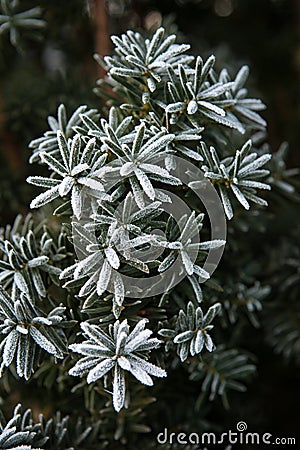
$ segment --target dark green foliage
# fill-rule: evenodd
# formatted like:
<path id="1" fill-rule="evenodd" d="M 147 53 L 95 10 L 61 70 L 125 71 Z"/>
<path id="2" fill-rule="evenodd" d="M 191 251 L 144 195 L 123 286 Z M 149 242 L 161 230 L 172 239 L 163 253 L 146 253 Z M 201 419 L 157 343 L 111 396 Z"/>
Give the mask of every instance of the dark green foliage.
<path id="1" fill-rule="evenodd" d="M 194 56 L 173 23 L 145 31 L 130 31 L 111 39 L 115 47 L 111 56 L 95 58 L 108 70 L 107 76 L 97 82 L 98 101 L 91 93 L 91 79 L 96 77 L 85 62 L 79 69 L 73 68 L 75 60 L 87 61 L 92 52 L 92 26 L 84 1 L 74 1 L 74 9 L 65 15 L 61 2 L 40 2 L 40 6 L 2 0 L 0 20 L 1 44 L 4 48 L 0 68 L 4 75 L 5 133 L 17 133 L 23 162 L 39 163 L 25 168 L 28 183 L 46 190 L 41 192 L 27 185 L 28 191 L 14 194 L 4 168 L 0 201 L 2 212 L 7 206 L 9 217 L 23 204 L 38 209 L 33 216 L 17 216 L 14 223 L 0 230 L 0 307 L 1 399 L 7 418 L 11 404 L 21 402 L 33 410 L 16 407 L 10 420 L 0 419 L 0 447 L 14 450 L 46 449 L 71 450 L 157 448 L 156 434 L 168 425 L 172 431 L 203 432 L 229 427 L 234 414 L 254 417 L 247 389 L 255 390 L 259 379 L 252 376 L 261 368 L 260 348 L 277 354 L 280 361 L 299 365 L 300 331 L 299 288 L 299 228 L 294 217 L 299 207 L 299 172 L 287 163 L 287 144 L 283 143 L 275 153 L 266 141 L 264 103 L 252 88 L 247 65 L 225 67 L 222 58 Z M 204 192 L 208 184 L 214 187 L 227 217 L 228 241 L 211 237 L 209 215 L 193 190 Z M 170 283 L 154 296 L 157 280 L 145 291 L 132 282 L 164 276 L 177 260 L 183 277 L 178 285 Z M 214 274 L 203 264 L 208 255 L 225 247 L 223 257 Z M 182 211 L 179 220 L 170 213 L 175 197 L 188 204 L 189 214 Z M 185 162 L 193 165 L 201 175 L 186 186 L 184 182 Z M 7 155 L 16 150 L 6 135 Z M 44 55 L 59 48 L 56 61 Z M 127 12 L 130 2 L 118 2 Z M 182 172 L 177 167 L 180 156 Z"/>
<path id="2" fill-rule="evenodd" d="M 62 417 L 58 411 L 54 419 L 46 420 L 40 413 L 38 420 L 33 420 L 30 408 L 22 412 L 21 405 L 17 405 L 13 412 L 13 416 L 7 423 L 1 412 L 0 443 L 2 449 L 21 450 L 32 450 L 37 447 L 41 447 L 45 449 L 69 450 L 90 449 L 103 449 L 107 447 L 105 441 L 99 444 L 98 438 L 99 434 L 99 425 L 94 426 L 93 428 L 84 423 L 82 419 L 78 418 L 75 424 L 71 424 L 68 416 Z"/>
<path id="3" fill-rule="evenodd" d="M 41 19 L 42 12 L 41 8 L 37 7 L 20 11 L 19 0 L 2 0 L 0 5 L 1 9 L 0 22 L 0 33 L 8 33 L 9 35 L 10 42 L 13 46 L 20 47 L 22 42 L 22 38 L 28 34 L 36 39 L 40 37 L 39 32 L 42 29 L 46 27 L 46 22 Z"/>
<path id="4" fill-rule="evenodd" d="M 235 390 L 243 393 L 246 389 L 243 381 L 246 380 L 256 371 L 256 367 L 251 361 L 248 355 L 240 352 L 235 349 L 226 350 L 220 345 L 217 350 L 211 354 L 207 354 L 204 356 L 202 361 L 195 361 L 189 366 L 190 379 L 194 381 L 202 380 L 202 392 L 207 394 L 210 401 L 214 400 L 219 395 L 222 399 L 225 408 L 229 408 L 227 393 L 231 390 Z"/>

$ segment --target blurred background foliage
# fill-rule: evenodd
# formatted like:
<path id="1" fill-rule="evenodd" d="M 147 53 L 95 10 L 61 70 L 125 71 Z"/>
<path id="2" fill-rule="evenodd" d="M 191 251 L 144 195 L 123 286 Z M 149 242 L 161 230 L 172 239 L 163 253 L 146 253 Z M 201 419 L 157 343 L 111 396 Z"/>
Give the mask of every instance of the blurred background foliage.
<path id="1" fill-rule="evenodd" d="M 300 1 L 294 0 L 101 0 L 62 2 L 58 0 L 23 0 L 15 7 L 21 11 L 38 6 L 42 9 L 39 17 L 46 22 L 35 34 L 19 28 L 16 42 L 11 42 L 11 35 L 4 30 L 0 36 L 0 226 L 10 223 L 18 212 L 26 213 L 32 194 L 24 179 L 33 171 L 27 162 L 30 155 L 29 141 L 41 135 L 48 128 L 46 119 L 49 114 L 55 115 L 58 105 L 64 102 L 70 115 L 80 103 L 101 109 L 105 106 L 93 92 L 96 79 L 104 74 L 93 58 L 93 53 L 107 54 L 110 50 L 109 34 L 120 34 L 129 28 L 150 30 L 162 24 L 170 31 L 176 32 L 181 40 L 192 43 L 192 51 L 205 57 L 212 53 L 216 54 L 219 67 L 226 66 L 234 74 L 243 63 L 249 64 L 251 70 L 250 89 L 253 95 L 261 98 L 268 107 L 264 115 L 268 122 L 268 142 L 273 152 L 277 151 L 283 141 L 289 142 L 287 168 L 300 165 L 299 141 L 300 119 Z M 264 247 L 257 241 L 260 231 L 253 235 L 240 231 L 240 238 L 249 240 L 252 259 L 269 259 L 261 278 L 273 279 L 272 295 L 276 294 L 276 302 L 269 296 L 266 301 L 270 308 L 259 313 L 263 328 L 239 328 L 239 344 L 256 355 L 258 363 L 258 375 L 242 398 L 234 393 L 231 398 L 231 409 L 225 412 L 218 402 L 214 408 L 201 407 L 201 399 L 197 399 L 198 417 L 189 416 L 185 405 L 196 402 L 188 388 L 178 396 L 174 396 L 183 385 L 187 373 L 182 370 L 182 379 L 170 379 L 174 389 L 158 393 L 158 397 L 164 396 L 166 407 L 158 411 L 150 406 L 148 420 L 156 431 L 160 431 L 162 425 L 159 419 L 163 413 L 166 426 L 190 421 L 196 431 L 199 423 L 218 423 L 222 429 L 241 420 L 247 421 L 251 430 L 294 435 L 299 425 L 299 378 L 298 374 L 300 334 L 299 277 L 292 275 L 299 270 L 299 231 L 296 227 L 299 217 L 299 203 L 292 206 L 275 198 L 273 207 L 277 210 L 275 223 L 273 215 L 269 220 L 269 234 L 264 236 Z M 283 343 L 291 333 L 297 341 L 289 352 Z M 237 265 L 233 249 L 223 264 L 223 278 L 226 274 L 226 265 L 233 256 L 233 265 Z M 247 274 L 255 280 L 255 260 Z M 240 292 L 239 300 L 251 298 L 252 293 Z M 167 405 L 176 401 L 177 407 L 171 411 Z M 243 268 L 250 261 L 246 262 L 241 259 L 238 265 Z"/>

